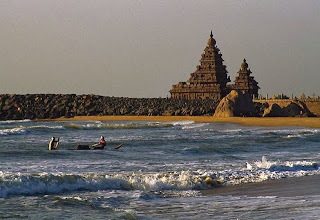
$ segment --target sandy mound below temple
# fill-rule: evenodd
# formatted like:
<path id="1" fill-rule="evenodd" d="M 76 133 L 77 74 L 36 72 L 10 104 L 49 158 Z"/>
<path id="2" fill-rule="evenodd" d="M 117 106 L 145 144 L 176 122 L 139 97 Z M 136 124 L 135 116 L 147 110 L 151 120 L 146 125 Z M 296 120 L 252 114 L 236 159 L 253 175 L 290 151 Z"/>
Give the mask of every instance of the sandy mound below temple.
<path id="1" fill-rule="evenodd" d="M 255 116 L 256 114 L 255 108 L 251 97 L 248 93 L 238 92 L 234 90 L 232 90 L 229 94 L 222 99 L 218 105 L 215 111 L 214 117 L 218 117 L 222 118 L 227 117 L 251 116 Z"/>

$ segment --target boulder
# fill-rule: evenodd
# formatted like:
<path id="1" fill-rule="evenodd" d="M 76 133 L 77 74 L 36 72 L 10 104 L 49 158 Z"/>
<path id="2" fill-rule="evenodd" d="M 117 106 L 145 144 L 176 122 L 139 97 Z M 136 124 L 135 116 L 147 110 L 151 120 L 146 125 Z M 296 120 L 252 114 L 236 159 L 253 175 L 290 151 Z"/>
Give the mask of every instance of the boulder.
<path id="1" fill-rule="evenodd" d="M 300 116 L 309 117 L 318 117 L 313 113 L 312 113 L 304 102 L 300 101 L 296 101 L 297 104 L 301 107 L 302 111 L 302 112 L 300 111 Z M 301 114 L 302 113 L 302 116 Z"/>
<path id="2" fill-rule="evenodd" d="M 179 109 L 175 111 L 175 116 L 181 116 L 181 110 Z"/>
<path id="3" fill-rule="evenodd" d="M 269 107 L 265 109 L 263 114 L 262 117 L 284 117 L 285 115 L 285 114 L 283 110 L 278 104 L 274 103 L 269 106 Z"/>
<path id="4" fill-rule="evenodd" d="M 281 107 L 277 104 L 276 103 L 272 103 L 269 107 L 265 109 L 263 114 L 262 117 L 308 117 L 314 117 L 315 115 L 311 113 L 303 102 L 299 101 L 293 101 Z"/>
<path id="5" fill-rule="evenodd" d="M 285 116 L 291 117 L 303 115 L 304 112 L 305 114 L 305 110 L 302 108 L 296 103 L 292 103 L 294 102 L 291 103 L 287 106 L 284 108 L 283 108 Z"/>
<path id="6" fill-rule="evenodd" d="M 266 102 L 262 103 L 258 102 L 254 102 L 255 107 L 256 111 L 258 117 L 262 117 L 263 113 L 264 113 L 265 109 L 269 107 L 269 104 Z"/>
<path id="7" fill-rule="evenodd" d="M 222 99 L 215 110 L 214 117 L 229 117 L 250 116 L 255 116 L 256 114 L 255 107 L 252 100 L 251 96 L 247 93 L 243 92 L 239 92 L 235 90 L 232 90 L 229 94 Z"/>

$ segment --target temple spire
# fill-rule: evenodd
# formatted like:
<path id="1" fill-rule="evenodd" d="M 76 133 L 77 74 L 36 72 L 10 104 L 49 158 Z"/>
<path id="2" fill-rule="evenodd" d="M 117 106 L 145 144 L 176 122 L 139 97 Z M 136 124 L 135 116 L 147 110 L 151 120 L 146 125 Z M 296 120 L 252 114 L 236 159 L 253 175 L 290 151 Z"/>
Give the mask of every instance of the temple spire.
<path id="1" fill-rule="evenodd" d="M 248 69 L 248 65 L 245 58 L 244 58 L 242 63 L 241 66 L 242 71 L 243 70 L 247 70 Z"/>
<path id="2" fill-rule="evenodd" d="M 241 64 L 240 70 L 238 72 L 238 76 L 236 76 L 234 87 L 234 89 L 242 91 L 247 91 L 251 96 L 258 97 L 258 90 L 261 88 L 258 86 L 258 82 L 251 76 L 249 75 L 252 73 L 250 69 L 248 68 L 248 64 L 246 61 L 246 59 L 243 59 L 243 61 Z"/>
<path id="3" fill-rule="evenodd" d="M 211 29 L 210 37 L 207 42 L 207 45 L 211 46 L 215 46 L 216 42 L 214 38 L 213 37 L 212 31 Z"/>
<path id="4" fill-rule="evenodd" d="M 204 52 L 199 60 L 200 64 L 196 68 L 195 72 L 191 73 L 189 79 L 185 82 L 181 82 L 172 86 L 172 88 L 170 91 L 172 98 L 191 99 L 211 99 L 217 101 L 219 101 L 226 95 L 227 91 L 226 85 L 230 80 L 229 76 L 228 78 L 226 67 L 223 63 L 222 55 L 219 49 L 216 45 L 216 43 L 211 30 L 210 36 L 207 42 L 207 46 L 204 48 Z"/>

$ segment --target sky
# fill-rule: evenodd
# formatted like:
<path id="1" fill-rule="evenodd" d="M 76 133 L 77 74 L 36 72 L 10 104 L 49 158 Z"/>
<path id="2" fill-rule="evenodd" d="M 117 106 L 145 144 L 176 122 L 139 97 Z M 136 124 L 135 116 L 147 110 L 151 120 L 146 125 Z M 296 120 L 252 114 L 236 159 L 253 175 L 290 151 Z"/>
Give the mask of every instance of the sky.
<path id="1" fill-rule="evenodd" d="M 204 0 L 198 1 L 182 0 L 89 0 L 0 0 L 0 93 L 21 94 L 47 93 L 78 94 L 94 94 L 107 96 L 142 97 L 168 97 L 172 85 L 189 79 L 190 73 L 194 72 L 205 47 L 211 30 L 219 48 L 232 81 L 236 75 L 243 58 L 246 58 L 253 75 L 261 87 L 260 94 L 293 94 L 299 96 L 303 92 L 307 95 L 320 95 L 320 0 L 314 0 L 236 0 Z"/>

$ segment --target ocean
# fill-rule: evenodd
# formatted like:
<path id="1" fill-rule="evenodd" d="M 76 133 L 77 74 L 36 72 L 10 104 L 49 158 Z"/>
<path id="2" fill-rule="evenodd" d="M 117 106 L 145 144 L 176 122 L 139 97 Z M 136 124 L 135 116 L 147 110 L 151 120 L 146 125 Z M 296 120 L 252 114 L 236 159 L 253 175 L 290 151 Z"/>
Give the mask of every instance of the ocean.
<path id="1" fill-rule="evenodd" d="M 310 179 L 302 176 L 319 177 L 320 171 L 320 129 L 300 127 L 249 127 L 225 123 L 196 123 L 192 121 L 166 122 L 131 121 L 113 122 L 89 121 L 77 122 L 38 122 L 27 120 L 20 121 L 0 121 L 0 219 L 182 219 L 320 219 L 320 191 L 317 187 L 309 188 L 303 185 L 310 185 Z M 102 134 L 108 143 L 105 150 L 76 151 L 75 146 L 79 144 L 90 144 L 98 142 Z M 51 136 L 60 137 L 59 150 L 47 151 Z M 288 183 L 280 184 L 282 180 L 289 180 L 291 185 L 297 187 L 290 193 L 282 193 Z M 124 143 L 119 150 L 114 149 L 119 143 Z M 267 191 L 272 185 L 272 191 Z"/>

